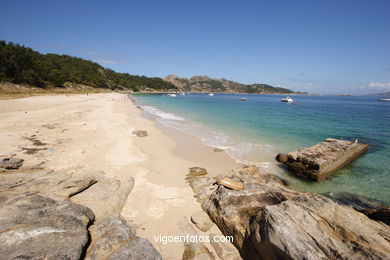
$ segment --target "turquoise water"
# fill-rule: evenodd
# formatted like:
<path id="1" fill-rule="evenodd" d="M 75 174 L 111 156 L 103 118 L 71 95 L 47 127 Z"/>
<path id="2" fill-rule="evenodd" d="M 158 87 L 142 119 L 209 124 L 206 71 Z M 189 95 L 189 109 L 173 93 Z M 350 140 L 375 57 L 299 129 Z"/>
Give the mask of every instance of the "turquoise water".
<path id="1" fill-rule="evenodd" d="M 133 96 L 146 112 L 154 114 L 159 121 L 167 126 L 182 130 L 187 133 L 199 137 L 205 144 L 215 147 L 223 148 L 230 155 L 238 161 L 257 164 L 263 171 L 276 174 L 283 178 L 292 186 L 300 190 L 321 193 L 335 191 L 350 192 L 381 200 L 390 203 L 390 174 L 389 170 L 390 152 L 390 102 L 379 102 L 376 97 L 296 96 L 292 96 L 297 104 L 283 103 L 279 101 L 282 96 L 274 95 L 252 95 L 218 94 L 211 96 L 204 94 L 189 94 L 182 96 L 173 97 L 157 94 L 139 94 Z M 358 139 L 370 144 L 369 151 L 353 163 L 328 179 L 324 181 L 316 183 L 305 181 L 297 178 L 280 167 L 274 159 L 276 154 L 314 145 L 328 137 L 348 139 Z M 246 97 L 247 101 L 238 101 L 239 97 Z"/>

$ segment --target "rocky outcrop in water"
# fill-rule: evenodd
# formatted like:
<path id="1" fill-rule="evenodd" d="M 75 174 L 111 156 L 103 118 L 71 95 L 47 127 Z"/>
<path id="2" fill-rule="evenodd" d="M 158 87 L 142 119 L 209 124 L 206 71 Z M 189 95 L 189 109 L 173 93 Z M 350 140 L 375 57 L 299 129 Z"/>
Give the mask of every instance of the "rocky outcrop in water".
<path id="1" fill-rule="evenodd" d="M 314 194 L 297 192 L 286 187 L 281 179 L 261 173 L 255 166 L 234 170 L 228 177 L 244 184 L 244 189 L 237 191 L 218 184 L 216 178 L 208 178 L 204 176 L 193 177 L 188 180 L 204 210 L 225 235 L 230 235 L 234 237 L 234 243 L 244 259 L 362 259 L 386 259 L 390 253 L 390 228 L 386 224 L 372 220 L 363 214 L 349 207 L 340 205 L 325 196 Z"/>
<path id="2" fill-rule="evenodd" d="M 318 181 L 326 178 L 351 162 L 360 156 L 368 149 L 368 145 L 357 142 L 327 138 L 325 141 L 311 147 L 302 149 L 285 154 L 279 154 L 276 156 L 276 160 L 287 165 L 289 170 L 293 172 L 298 176 Z"/>

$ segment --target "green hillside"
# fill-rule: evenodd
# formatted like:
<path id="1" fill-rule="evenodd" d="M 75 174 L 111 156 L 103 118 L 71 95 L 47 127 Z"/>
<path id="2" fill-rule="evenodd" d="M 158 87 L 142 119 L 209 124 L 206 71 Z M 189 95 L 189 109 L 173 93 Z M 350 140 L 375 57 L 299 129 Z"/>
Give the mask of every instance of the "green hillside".
<path id="1" fill-rule="evenodd" d="M 0 82 L 6 82 L 18 84 L 26 84 L 40 88 L 57 87 L 61 88 L 66 83 L 73 83 L 87 85 L 95 88 L 118 89 L 127 89 L 135 91 L 143 90 L 148 88 L 154 90 L 174 90 L 178 89 L 172 84 L 157 77 L 150 78 L 150 77 L 131 75 L 127 73 L 119 73 L 103 67 L 95 62 L 67 55 L 47 54 L 42 54 L 31 49 L 14 43 L 4 41 L 0 41 Z"/>

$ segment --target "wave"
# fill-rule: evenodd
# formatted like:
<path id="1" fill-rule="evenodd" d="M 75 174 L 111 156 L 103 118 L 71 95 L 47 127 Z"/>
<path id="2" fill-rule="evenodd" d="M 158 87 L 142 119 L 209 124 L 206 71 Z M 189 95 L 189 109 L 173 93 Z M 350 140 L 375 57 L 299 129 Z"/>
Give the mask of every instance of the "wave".
<path id="1" fill-rule="evenodd" d="M 272 145 L 265 144 L 251 143 L 231 136 L 223 132 L 206 126 L 197 122 L 194 122 L 173 114 L 165 112 L 151 106 L 141 106 L 143 110 L 157 117 L 156 120 L 165 126 L 176 129 L 185 133 L 196 137 L 202 141 L 206 145 L 216 148 L 223 149 L 227 154 L 240 163 L 249 164 L 255 164 L 262 168 L 269 168 L 271 158 L 267 158 L 264 154 L 274 154 Z"/>
<path id="2" fill-rule="evenodd" d="M 185 120 L 184 118 L 174 115 L 173 114 L 164 112 L 154 107 L 150 106 L 142 106 L 142 109 L 145 111 L 162 118 L 170 120 L 176 120 L 180 121 Z"/>

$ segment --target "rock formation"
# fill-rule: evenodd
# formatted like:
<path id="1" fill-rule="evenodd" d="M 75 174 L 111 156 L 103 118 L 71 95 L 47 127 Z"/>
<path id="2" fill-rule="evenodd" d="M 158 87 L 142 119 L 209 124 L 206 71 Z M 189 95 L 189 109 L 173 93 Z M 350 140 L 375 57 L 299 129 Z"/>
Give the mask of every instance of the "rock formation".
<path id="1" fill-rule="evenodd" d="M 89 241 L 88 227 L 95 217 L 92 211 L 85 207 L 68 201 L 58 201 L 39 195 L 29 192 L 22 194 L 16 194 L 1 192 L 0 197 L 0 250 L 2 259 L 80 259 L 85 253 L 85 249 L 88 245 Z"/>
<path id="2" fill-rule="evenodd" d="M 95 238 L 92 242 L 88 250 L 86 260 L 92 260 L 105 259 L 109 260 L 124 259 L 134 259 L 157 260 L 162 260 L 161 256 L 148 240 L 135 236 L 134 232 L 120 216 L 111 216 L 95 223 L 91 228 L 91 235 Z"/>
<path id="3" fill-rule="evenodd" d="M 193 177 L 188 180 L 204 210 L 225 235 L 233 236 L 235 245 L 244 259 L 314 259 L 387 259 L 390 254 L 390 228 L 386 224 L 372 220 L 363 214 L 349 207 L 343 206 L 322 195 L 297 192 L 286 187 L 281 179 L 261 173 L 254 165 L 235 170 L 227 177 L 244 184 L 244 189 L 237 191 L 218 184 L 215 178 L 208 178 L 204 176 Z"/>
<path id="4" fill-rule="evenodd" d="M 289 170 L 293 172 L 298 176 L 307 178 L 318 181 L 324 179 L 357 158 L 368 149 L 368 145 L 357 142 L 327 138 L 325 141 L 311 147 L 302 149 L 286 154 L 279 154 L 276 156 L 276 160 L 287 165 Z"/>
<path id="5" fill-rule="evenodd" d="M 121 217 L 120 213 L 124 203 L 133 187 L 134 178 L 120 181 L 113 177 L 102 172 L 93 172 L 86 174 L 78 174 L 62 172 L 42 171 L 26 173 L 14 172 L 0 174 L 0 250 L 2 259 L 83 259 L 136 259 L 159 260 L 161 256 L 146 239 L 137 237 L 134 232 Z"/>

